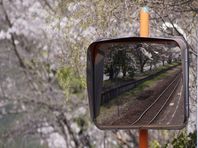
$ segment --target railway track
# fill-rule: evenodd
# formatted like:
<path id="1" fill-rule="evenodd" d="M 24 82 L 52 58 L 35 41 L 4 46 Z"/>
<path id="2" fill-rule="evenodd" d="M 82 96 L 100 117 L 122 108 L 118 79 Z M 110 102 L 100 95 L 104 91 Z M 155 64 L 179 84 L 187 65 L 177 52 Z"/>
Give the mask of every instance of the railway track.
<path id="1" fill-rule="evenodd" d="M 144 82 L 144 81 L 152 79 L 161 74 L 178 66 L 179 65 L 175 65 L 175 66 L 170 67 L 166 69 L 164 69 L 158 72 L 148 76 L 142 79 L 134 81 L 128 82 L 126 83 L 115 87 L 104 91 L 103 93 L 102 91 L 101 98 L 101 104 L 107 103 L 113 98 L 118 96 L 123 93 L 128 91 L 129 90 L 134 88 L 138 85 Z"/>
<path id="2" fill-rule="evenodd" d="M 148 106 L 140 116 L 134 121 L 132 123 L 128 121 L 130 124 L 131 125 L 149 125 L 153 123 L 159 116 L 160 114 L 170 101 L 172 97 L 180 83 L 182 74 L 181 71 L 176 77 L 164 90 L 156 99 L 152 104 Z"/>

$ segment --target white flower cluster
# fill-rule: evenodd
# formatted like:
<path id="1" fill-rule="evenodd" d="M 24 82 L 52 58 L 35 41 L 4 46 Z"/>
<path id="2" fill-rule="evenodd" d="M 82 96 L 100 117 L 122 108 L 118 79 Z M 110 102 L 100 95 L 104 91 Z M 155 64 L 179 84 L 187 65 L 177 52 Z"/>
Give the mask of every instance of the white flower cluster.
<path id="1" fill-rule="evenodd" d="M 11 34 L 8 32 L 6 32 L 2 30 L 0 32 L 0 40 L 9 39 L 11 39 Z"/>

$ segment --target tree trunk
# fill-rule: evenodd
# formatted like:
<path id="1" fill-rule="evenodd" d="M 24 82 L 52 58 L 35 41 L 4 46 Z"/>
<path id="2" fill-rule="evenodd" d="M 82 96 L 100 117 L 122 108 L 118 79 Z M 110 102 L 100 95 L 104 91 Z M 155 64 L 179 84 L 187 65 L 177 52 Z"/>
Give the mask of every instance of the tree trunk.
<path id="1" fill-rule="evenodd" d="M 141 65 L 140 70 L 141 73 L 145 72 L 144 71 L 144 65 Z"/>

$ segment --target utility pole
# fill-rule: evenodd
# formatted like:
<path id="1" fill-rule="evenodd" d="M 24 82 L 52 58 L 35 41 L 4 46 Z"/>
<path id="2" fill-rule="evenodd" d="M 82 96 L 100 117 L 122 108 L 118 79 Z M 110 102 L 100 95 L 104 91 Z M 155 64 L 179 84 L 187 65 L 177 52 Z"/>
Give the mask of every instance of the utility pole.
<path id="1" fill-rule="evenodd" d="M 140 37 L 148 37 L 149 35 L 149 16 L 148 7 L 143 7 L 140 12 Z M 139 129 L 139 148 L 148 148 L 148 130 L 146 129 Z"/>

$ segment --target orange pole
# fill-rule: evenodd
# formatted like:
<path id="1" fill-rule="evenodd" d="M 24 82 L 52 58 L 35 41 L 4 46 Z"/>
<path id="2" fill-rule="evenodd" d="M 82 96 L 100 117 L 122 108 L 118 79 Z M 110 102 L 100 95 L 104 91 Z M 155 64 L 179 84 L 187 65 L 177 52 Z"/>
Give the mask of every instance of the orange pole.
<path id="1" fill-rule="evenodd" d="M 149 16 L 148 7 L 143 7 L 140 12 L 140 37 L 148 37 L 149 35 Z M 148 148 L 148 130 L 146 129 L 139 129 L 139 148 Z"/>
<path id="2" fill-rule="evenodd" d="M 139 129 L 139 148 L 148 148 L 148 130 L 146 129 Z"/>
<path id="3" fill-rule="evenodd" d="M 149 17 L 148 8 L 147 7 L 143 7 L 140 12 L 140 36 L 143 37 L 148 37 L 149 35 Z"/>

